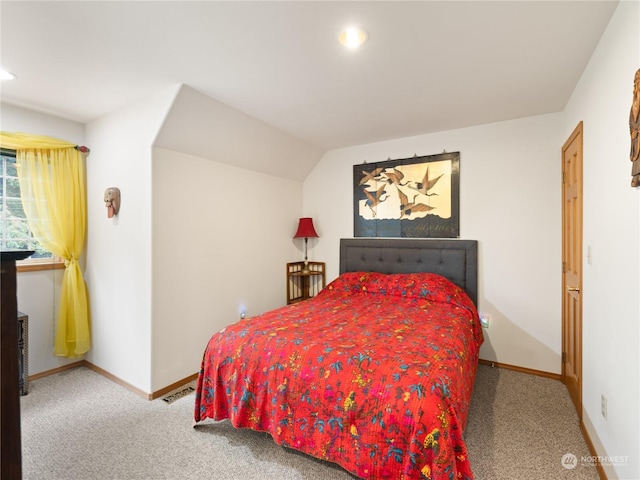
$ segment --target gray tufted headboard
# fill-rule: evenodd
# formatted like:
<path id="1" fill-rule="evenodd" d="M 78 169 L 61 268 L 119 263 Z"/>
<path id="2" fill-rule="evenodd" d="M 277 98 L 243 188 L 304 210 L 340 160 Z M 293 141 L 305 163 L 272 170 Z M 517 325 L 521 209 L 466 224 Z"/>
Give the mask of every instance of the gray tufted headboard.
<path id="1" fill-rule="evenodd" d="M 442 239 L 393 239 L 355 238 L 355 239 L 340 239 L 340 274 L 355 271 L 371 271 L 385 273 L 405 273 L 432 272 L 444 276 L 465 290 L 476 306 L 478 298 L 478 249 L 476 240 Z"/>

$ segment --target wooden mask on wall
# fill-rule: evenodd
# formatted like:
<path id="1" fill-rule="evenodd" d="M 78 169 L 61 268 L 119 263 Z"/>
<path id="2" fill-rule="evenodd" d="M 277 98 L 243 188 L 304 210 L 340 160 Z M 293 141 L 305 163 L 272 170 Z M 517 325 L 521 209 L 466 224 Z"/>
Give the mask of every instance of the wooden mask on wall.
<path id="1" fill-rule="evenodd" d="M 632 177 L 631 186 L 634 187 L 640 186 L 640 102 L 640 68 L 635 72 L 633 96 L 629 119 L 629 123 L 631 142 L 630 155 L 630 159 L 632 163 Z"/>

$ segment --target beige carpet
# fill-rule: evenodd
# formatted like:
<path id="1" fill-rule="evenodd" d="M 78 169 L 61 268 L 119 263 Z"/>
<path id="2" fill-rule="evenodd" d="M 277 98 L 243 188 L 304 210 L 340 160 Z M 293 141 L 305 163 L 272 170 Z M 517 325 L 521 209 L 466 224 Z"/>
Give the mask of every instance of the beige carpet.
<path id="1" fill-rule="evenodd" d="M 245 430 L 235 430 L 228 422 L 214 423 L 192 428 L 193 394 L 186 395 L 169 404 L 161 400 L 147 401 L 86 368 L 79 368 L 30 382 L 30 394 L 21 398 L 23 439 L 23 478 L 36 480 L 91 479 L 211 479 L 215 480 L 246 479 L 326 479 L 335 480 L 355 478 L 339 467 L 278 446 L 268 435 Z M 578 420 L 565 388 L 560 382 L 506 370 L 480 366 L 466 433 L 471 465 L 478 480 L 501 480 L 598 479 L 594 466 L 581 465 L 579 459 L 590 454 L 578 427 Z M 562 467 L 561 458 L 568 453 L 576 455 L 579 464 L 572 470 Z"/>
<path id="2" fill-rule="evenodd" d="M 565 386 L 560 381 L 481 365 L 477 375 L 470 413 L 465 435 L 473 471 L 478 479 L 509 480 L 599 479 L 597 472 L 593 464 L 582 464 L 581 458 L 591 456 L 579 426 L 578 417 Z M 575 468 L 569 470 L 562 465 L 562 458 L 567 454 L 574 454 L 578 460 Z"/>

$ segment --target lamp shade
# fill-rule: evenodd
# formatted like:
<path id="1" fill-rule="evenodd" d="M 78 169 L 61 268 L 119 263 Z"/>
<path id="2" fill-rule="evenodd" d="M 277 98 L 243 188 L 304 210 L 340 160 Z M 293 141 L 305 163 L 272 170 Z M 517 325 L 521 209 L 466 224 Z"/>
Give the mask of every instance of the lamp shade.
<path id="1" fill-rule="evenodd" d="M 319 236 L 315 231 L 312 218 L 307 217 L 299 219 L 299 223 L 297 231 L 293 238 L 318 238 Z"/>

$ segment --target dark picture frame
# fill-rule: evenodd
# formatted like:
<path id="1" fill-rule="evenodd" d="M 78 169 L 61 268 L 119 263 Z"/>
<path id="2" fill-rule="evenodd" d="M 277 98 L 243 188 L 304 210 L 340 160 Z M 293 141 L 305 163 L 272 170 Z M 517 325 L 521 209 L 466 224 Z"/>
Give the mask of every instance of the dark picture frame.
<path id="1" fill-rule="evenodd" d="M 459 201 L 460 151 L 440 154 L 353 165 L 354 203 L 354 237 L 455 238 L 459 238 Z"/>

